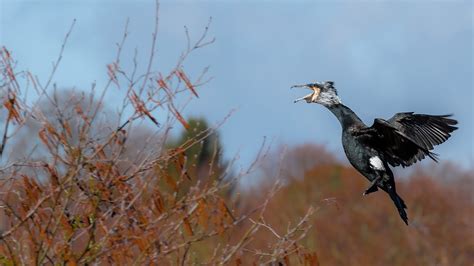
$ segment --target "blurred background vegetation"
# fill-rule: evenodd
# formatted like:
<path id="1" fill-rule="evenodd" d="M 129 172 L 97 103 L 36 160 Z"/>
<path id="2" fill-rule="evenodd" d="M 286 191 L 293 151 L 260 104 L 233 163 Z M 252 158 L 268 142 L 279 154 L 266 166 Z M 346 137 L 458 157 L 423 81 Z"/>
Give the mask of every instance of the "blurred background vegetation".
<path id="1" fill-rule="evenodd" d="M 408 227 L 401 222 L 391 201 L 383 192 L 363 197 L 362 192 L 367 184 L 367 180 L 348 164 L 331 158 L 323 147 L 310 144 L 291 148 L 284 164 L 294 169 L 306 169 L 302 175 L 295 175 L 291 172 L 285 177 L 286 185 L 274 197 L 267 209 L 266 219 L 279 231 L 284 231 L 288 224 L 304 214 L 306 205 L 317 206 L 317 211 L 312 222 L 314 226 L 304 241 L 305 246 L 316 251 L 321 265 L 471 265 L 474 258 L 474 237 L 473 233 L 474 201 L 472 190 L 474 186 L 474 175 L 472 171 L 461 172 L 448 161 L 438 165 L 420 166 L 406 177 L 396 179 L 398 191 L 407 203 L 410 222 Z M 257 204 L 264 188 L 260 186 L 242 197 L 246 207 Z M 271 234 L 262 234 L 252 244 L 263 249 Z M 313 165 L 309 166 L 298 155 L 312 161 Z"/>

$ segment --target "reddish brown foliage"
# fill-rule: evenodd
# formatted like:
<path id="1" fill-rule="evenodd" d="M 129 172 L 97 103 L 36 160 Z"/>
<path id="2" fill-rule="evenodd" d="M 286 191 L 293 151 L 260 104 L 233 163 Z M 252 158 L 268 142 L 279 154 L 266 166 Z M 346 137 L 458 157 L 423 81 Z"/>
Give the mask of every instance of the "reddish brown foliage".
<path id="1" fill-rule="evenodd" d="M 369 182 L 351 167 L 333 161 L 320 164 L 320 159 L 315 159 L 316 166 L 309 170 L 302 176 L 291 179 L 290 183 L 274 196 L 267 209 L 268 213 L 267 222 L 274 225 L 275 230 L 284 230 L 287 223 L 304 214 L 306 206 L 313 205 L 319 206 L 313 225 L 313 229 L 303 243 L 308 248 L 316 250 L 318 259 L 322 265 L 469 265 L 474 259 L 474 237 L 473 233 L 474 205 L 472 198 L 472 187 L 474 187 L 474 173 L 454 171 L 450 166 L 436 166 L 437 172 L 447 175 L 435 177 L 429 174 L 434 172 L 432 166 L 429 170 L 415 171 L 409 178 L 397 178 L 397 190 L 407 204 L 410 226 L 404 226 L 390 198 L 382 191 L 363 197 L 362 193 Z M 252 243 L 257 248 L 265 247 L 266 237 L 259 237 Z M 326 154 L 324 150 L 314 149 L 313 154 Z M 247 197 L 248 201 L 257 204 L 258 200 L 253 197 Z M 295 164 L 301 163 L 288 158 Z"/>

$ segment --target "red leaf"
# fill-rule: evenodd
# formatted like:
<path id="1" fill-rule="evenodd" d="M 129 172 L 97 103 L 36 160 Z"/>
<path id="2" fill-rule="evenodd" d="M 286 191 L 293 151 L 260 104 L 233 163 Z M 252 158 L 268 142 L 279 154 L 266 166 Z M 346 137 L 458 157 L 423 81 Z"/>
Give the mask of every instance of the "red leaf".
<path id="1" fill-rule="evenodd" d="M 197 93 L 194 88 L 193 84 L 191 82 L 182 70 L 177 70 L 176 72 L 178 76 L 181 80 L 183 80 L 187 87 L 195 96 L 199 98 L 198 94 Z"/>
<path id="2" fill-rule="evenodd" d="M 171 111 L 181 124 L 187 129 L 191 128 L 190 127 L 190 126 L 182 116 L 176 108 L 172 105 L 171 106 Z"/>

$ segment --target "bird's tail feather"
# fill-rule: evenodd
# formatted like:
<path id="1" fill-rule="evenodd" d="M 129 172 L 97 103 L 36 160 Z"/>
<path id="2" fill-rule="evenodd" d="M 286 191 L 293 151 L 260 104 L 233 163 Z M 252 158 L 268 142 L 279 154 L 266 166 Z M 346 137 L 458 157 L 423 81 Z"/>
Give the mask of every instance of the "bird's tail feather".
<path id="1" fill-rule="evenodd" d="M 403 199 L 397 194 L 395 195 L 397 196 L 399 201 L 401 204 L 403 208 L 403 209 L 407 209 L 407 207 Z"/>
<path id="2" fill-rule="evenodd" d="M 405 211 L 406 207 L 407 208 L 402 198 L 398 195 L 394 189 L 388 189 L 388 191 L 387 191 L 390 197 L 394 203 L 403 221 L 408 225 L 408 219 L 407 214 Z"/>

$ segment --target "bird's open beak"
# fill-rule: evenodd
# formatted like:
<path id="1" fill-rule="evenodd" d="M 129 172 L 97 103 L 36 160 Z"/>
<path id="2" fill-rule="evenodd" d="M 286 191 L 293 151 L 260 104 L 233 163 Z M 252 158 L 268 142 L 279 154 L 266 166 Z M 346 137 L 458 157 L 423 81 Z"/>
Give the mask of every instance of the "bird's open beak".
<path id="1" fill-rule="evenodd" d="M 320 89 L 317 87 L 313 86 L 309 86 L 309 84 L 306 84 L 302 85 L 294 85 L 290 87 L 293 88 L 307 88 L 312 90 L 313 92 L 305 96 L 294 100 L 294 103 L 296 103 L 300 101 L 305 100 L 307 103 L 316 102 L 316 100 L 320 92 Z"/>

